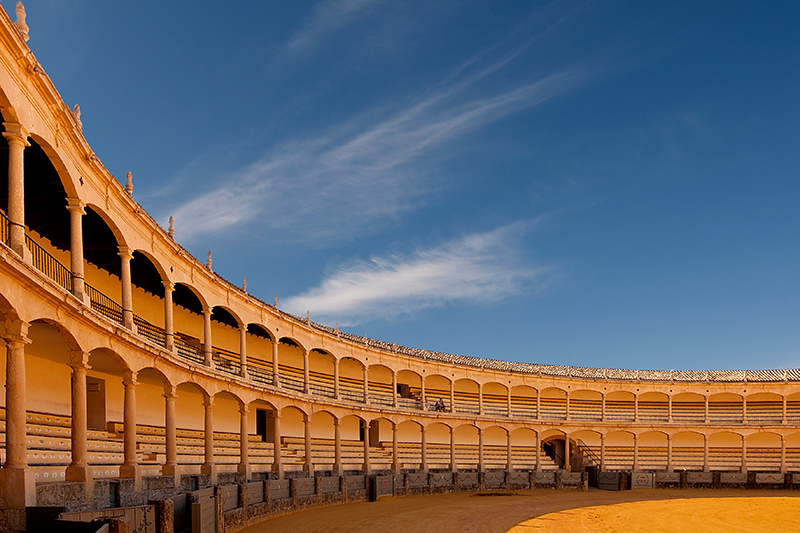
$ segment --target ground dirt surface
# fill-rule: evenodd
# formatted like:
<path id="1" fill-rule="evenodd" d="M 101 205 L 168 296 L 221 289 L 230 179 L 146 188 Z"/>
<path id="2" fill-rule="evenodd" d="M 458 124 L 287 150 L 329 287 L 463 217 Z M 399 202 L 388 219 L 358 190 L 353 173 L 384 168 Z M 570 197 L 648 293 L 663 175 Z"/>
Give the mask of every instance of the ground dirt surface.
<path id="1" fill-rule="evenodd" d="M 289 533 L 333 532 L 408 533 L 423 532 L 446 533 L 528 533 L 617 532 L 633 533 L 642 532 L 726 533 L 733 532 L 800 531 L 800 491 L 771 490 L 767 491 L 683 489 L 658 489 L 611 492 L 594 490 L 587 492 L 545 490 L 483 495 L 469 493 L 389 498 L 372 503 L 362 502 L 337 505 L 289 514 L 270 519 L 245 529 L 244 533 Z M 521 524 L 533 518 L 570 509 L 576 510 L 537 523 Z M 756 526 L 745 520 L 756 520 Z"/>

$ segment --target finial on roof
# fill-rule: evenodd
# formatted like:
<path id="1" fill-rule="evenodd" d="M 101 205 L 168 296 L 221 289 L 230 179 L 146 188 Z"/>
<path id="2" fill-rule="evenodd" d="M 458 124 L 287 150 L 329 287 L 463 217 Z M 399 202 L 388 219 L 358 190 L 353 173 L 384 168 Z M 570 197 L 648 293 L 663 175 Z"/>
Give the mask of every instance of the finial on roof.
<path id="1" fill-rule="evenodd" d="M 29 29 L 26 23 L 26 14 L 24 6 L 21 1 L 18 1 L 16 5 L 16 11 L 17 19 L 14 23 L 15 27 L 17 28 L 26 43 L 29 39 Z"/>
<path id="2" fill-rule="evenodd" d="M 73 109 L 72 112 L 71 112 L 77 124 L 78 129 L 82 131 L 82 123 L 80 119 L 81 115 L 81 111 L 79 105 L 75 104 Z"/>
<path id="3" fill-rule="evenodd" d="M 278 301 L 277 292 L 274 297 L 274 306 L 277 310 L 278 305 Z"/>
<path id="4" fill-rule="evenodd" d="M 175 231 L 174 226 L 174 219 L 171 215 L 169 218 L 169 225 L 168 232 L 167 232 L 169 237 L 174 240 Z"/>
<path id="5" fill-rule="evenodd" d="M 310 324 L 310 311 L 307 310 L 307 315 L 306 320 L 307 324 L 311 325 Z"/>
<path id="6" fill-rule="evenodd" d="M 243 276 L 243 291 L 245 292 L 247 291 L 247 287 L 246 276 Z"/>
<path id="7" fill-rule="evenodd" d="M 339 335 L 339 329 L 338 320 L 336 323 L 336 334 L 338 338 Z"/>
<path id="8" fill-rule="evenodd" d="M 133 191 L 132 174 L 129 170 L 126 174 L 126 183 L 124 188 L 127 193 L 132 197 Z"/>
<path id="9" fill-rule="evenodd" d="M 206 265 L 209 270 L 212 270 L 212 252 L 210 251 L 208 251 L 207 258 L 207 263 Z"/>

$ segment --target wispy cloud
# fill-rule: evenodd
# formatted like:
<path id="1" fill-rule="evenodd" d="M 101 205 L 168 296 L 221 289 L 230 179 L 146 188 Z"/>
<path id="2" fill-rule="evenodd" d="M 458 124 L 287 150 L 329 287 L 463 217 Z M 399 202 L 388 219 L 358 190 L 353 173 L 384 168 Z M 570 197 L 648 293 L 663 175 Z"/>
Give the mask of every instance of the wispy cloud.
<path id="1" fill-rule="evenodd" d="M 356 261 L 339 267 L 316 287 L 285 301 L 287 310 L 300 314 L 310 311 L 315 320 L 338 321 L 343 325 L 352 325 L 377 318 L 387 318 L 420 310 L 455 303 L 473 303 L 498 301 L 523 291 L 540 290 L 552 280 L 554 273 L 552 267 L 545 265 L 525 265 L 519 253 L 519 241 L 529 223 L 521 222 L 486 232 L 466 235 L 436 247 L 417 250 L 407 255 L 393 255 L 371 258 L 367 261 Z"/>
<path id="2" fill-rule="evenodd" d="M 283 144 L 273 148 L 258 161 L 227 176 L 217 176 L 213 181 L 224 184 L 172 210 L 180 229 L 180 239 L 187 241 L 247 222 L 258 223 L 257 231 L 282 230 L 297 240 L 323 240 L 338 239 L 381 219 L 391 218 L 420 205 L 426 196 L 443 186 L 444 177 L 435 175 L 437 158 L 452 156 L 452 152 L 442 150 L 440 156 L 435 151 L 455 139 L 520 110 L 535 106 L 574 88 L 593 75 L 593 69 L 582 66 L 570 67 L 516 87 L 485 91 L 473 90 L 475 85 L 498 68 L 493 64 L 449 81 L 403 108 L 378 117 L 356 118 L 315 137 Z"/>
<path id="3" fill-rule="evenodd" d="M 317 4 L 311 17 L 305 25 L 294 34 L 284 47 L 288 51 L 296 53 L 304 52 L 317 46 L 326 38 L 337 31 L 345 27 L 358 17 L 385 0 L 327 0 Z"/>

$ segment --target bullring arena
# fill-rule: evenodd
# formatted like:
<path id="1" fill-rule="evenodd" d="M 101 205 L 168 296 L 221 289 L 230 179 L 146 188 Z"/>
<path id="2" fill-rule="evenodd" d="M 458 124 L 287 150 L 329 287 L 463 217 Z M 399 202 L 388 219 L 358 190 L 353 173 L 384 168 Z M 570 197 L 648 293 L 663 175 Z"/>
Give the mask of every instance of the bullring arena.
<path id="1" fill-rule="evenodd" d="M 26 519 L 62 513 L 64 519 L 87 521 L 101 515 L 127 515 L 141 531 L 189 530 L 190 524 L 232 532 L 273 517 L 323 516 L 338 509 L 403 509 L 459 501 L 489 512 L 502 498 L 516 506 L 545 497 L 538 514 L 572 508 L 575 501 L 598 506 L 633 499 L 714 497 L 711 491 L 660 489 L 779 489 L 762 495 L 790 497 L 800 484 L 800 370 L 720 371 L 650 371 L 525 364 L 426 351 L 357 336 L 283 312 L 215 274 L 210 263 L 196 260 L 135 202 L 130 177 L 125 187 L 104 168 L 81 134 L 80 114 L 70 111 L 28 47 L 25 22 L 0 13 L 0 109 L 3 127 L 0 155 L 0 304 L 6 394 L 2 406 L 3 463 L 0 472 L 3 530 L 26 530 Z M 509 527 L 537 513 L 516 509 Z M 588 487 L 624 489 L 613 493 L 589 492 L 576 499 Z M 385 495 L 419 496 L 361 503 Z M 288 513 L 335 503 L 345 505 L 300 513 Z"/>

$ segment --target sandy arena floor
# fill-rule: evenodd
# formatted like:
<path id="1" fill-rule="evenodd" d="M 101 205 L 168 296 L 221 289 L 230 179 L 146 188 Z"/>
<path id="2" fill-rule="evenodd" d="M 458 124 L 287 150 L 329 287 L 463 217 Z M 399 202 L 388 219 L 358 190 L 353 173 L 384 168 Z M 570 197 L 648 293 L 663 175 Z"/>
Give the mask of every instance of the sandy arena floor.
<path id="1" fill-rule="evenodd" d="M 767 532 L 800 531 L 800 491 L 690 490 L 644 490 L 613 492 L 534 491 L 503 495 L 448 494 L 428 496 L 385 499 L 372 503 L 363 502 L 331 506 L 277 517 L 243 530 L 247 533 L 369 532 L 374 533 L 392 532 L 407 533 L 423 532 L 446 533 L 526 533 L 531 532 L 556 533 L 590 532 L 661 533 L 673 532 L 702 533 Z"/>

